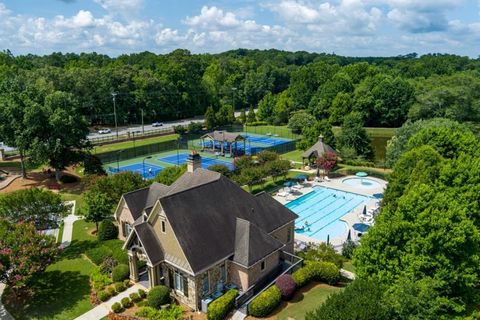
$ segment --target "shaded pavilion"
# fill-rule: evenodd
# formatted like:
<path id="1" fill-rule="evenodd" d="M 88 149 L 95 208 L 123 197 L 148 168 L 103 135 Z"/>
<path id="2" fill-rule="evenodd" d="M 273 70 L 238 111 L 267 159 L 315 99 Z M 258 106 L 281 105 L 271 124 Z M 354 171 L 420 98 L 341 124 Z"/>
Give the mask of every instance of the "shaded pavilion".
<path id="1" fill-rule="evenodd" d="M 243 150 L 246 151 L 246 138 L 240 134 L 223 131 L 214 131 L 201 136 L 202 144 L 202 151 L 209 152 L 220 152 L 221 155 L 225 155 L 227 152 L 229 156 L 232 157 L 238 154 L 238 143 L 243 141 Z M 211 147 L 206 145 L 206 141 L 211 141 Z"/>
<path id="2" fill-rule="evenodd" d="M 311 147 L 302 154 L 302 165 L 305 165 L 304 160 L 307 159 L 309 163 L 313 162 L 312 159 L 317 159 L 321 156 L 326 153 L 332 153 L 336 154 L 336 151 L 330 146 L 326 143 L 325 144 L 323 135 L 320 135 L 318 141 Z"/>

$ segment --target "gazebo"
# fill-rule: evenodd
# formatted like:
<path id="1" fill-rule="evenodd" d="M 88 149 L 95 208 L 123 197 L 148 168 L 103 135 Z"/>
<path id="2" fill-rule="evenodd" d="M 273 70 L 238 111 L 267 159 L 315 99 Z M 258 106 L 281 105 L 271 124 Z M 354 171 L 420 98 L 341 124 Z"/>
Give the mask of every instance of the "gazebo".
<path id="1" fill-rule="evenodd" d="M 321 156 L 326 153 L 332 153 L 336 154 L 335 150 L 330 146 L 324 142 L 324 138 L 323 135 L 320 135 L 318 141 L 311 147 L 302 154 L 302 163 L 304 166 L 304 160 L 307 159 L 310 161 L 313 158 L 317 158 L 317 159 Z"/>
<path id="2" fill-rule="evenodd" d="M 218 152 L 222 155 L 225 155 L 225 151 L 227 151 L 229 156 L 232 157 L 236 155 L 238 150 L 237 146 L 238 142 L 243 141 L 243 150 L 245 150 L 245 141 L 246 141 L 245 137 L 239 134 L 225 131 L 214 131 L 201 136 L 202 144 L 202 151 Z M 212 146 L 206 145 L 205 141 L 210 141 Z"/>

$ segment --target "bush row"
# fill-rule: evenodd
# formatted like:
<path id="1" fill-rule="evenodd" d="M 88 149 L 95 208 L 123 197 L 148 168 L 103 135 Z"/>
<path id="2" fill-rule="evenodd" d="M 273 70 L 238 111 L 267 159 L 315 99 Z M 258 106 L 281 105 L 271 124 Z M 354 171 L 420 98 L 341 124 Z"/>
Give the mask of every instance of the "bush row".
<path id="1" fill-rule="evenodd" d="M 171 300 L 170 297 L 170 290 L 167 286 L 159 285 L 154 287 L 149 291 L 147 296 L 148 306 L 154 308 L 158 309 L 163 305 L 169 304 Z"/>
<path id="2" fill-rule="evenodd" d="M 208 320 L 224 320 L 227 315 L 234 307 L 235 303 L 235 299 L 238 295 L 238 291 L 232 288 L 223 295 L 214 301 L 208 306 L 207 315 Z"/>
<path id="3" fill-rule="evenodd" d="M 308 261 L 306 265 L 293 273 L 292 276 L 297 288 L 301 288 L 308 283 L 313 280 L 318 281 L 325 282 L 329 284 L 333 284 L 337 283 L 340 278 L 340 271 L 338 267 L 334 264 L 330 262 Z"/>
<path id="4" fill-rule="evenodd" d="M 138 293 L 131 293 L 129 297 L 125 297 L 120 300 L 122 301 L 114 303 L 111 308 L 114 313 L 120 313 L 129 308 L 133 306 L 134 303 L 139 303 L 142 299 L 146 297 L 146 294 L 144 290 L 140 289 L 139 288 Z"/>
<path id="5" fill-rule="evenodd" d="M 248 310 L 250 315 L 257 317 L 265 317 L 271 313 L 281 302 L 281 293 L 277 285 L 273 285 L 263 292 L 252 301 L 249 306 Z"/>

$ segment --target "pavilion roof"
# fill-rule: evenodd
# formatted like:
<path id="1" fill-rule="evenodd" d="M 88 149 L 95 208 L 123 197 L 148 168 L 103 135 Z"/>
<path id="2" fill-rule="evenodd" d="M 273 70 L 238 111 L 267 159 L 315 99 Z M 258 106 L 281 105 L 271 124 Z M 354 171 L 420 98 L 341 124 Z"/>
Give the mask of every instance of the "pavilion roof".
<path id="1" fill-rule="evenodd" d="M 302 158 L 309 158 L 312 156 L 319 157 L 325 153 L 329 152 L 332 153 L 336 153 L 334 149 L 323 141 L 323 136 L 319 136 L 319 140 L 311 147 L 302 154 Z"/>
<path id="2" fill-rule="evenodd" d="M 217 130 L 206 134 L 201 137 L 202 139 L 207 138 L 209 138 L 216 141 L 223 141 L 230 142 L 241 141 L 245 140 L 245 137 L 237 133 L 233 133 L 225 131 L 219 131 Z"/>

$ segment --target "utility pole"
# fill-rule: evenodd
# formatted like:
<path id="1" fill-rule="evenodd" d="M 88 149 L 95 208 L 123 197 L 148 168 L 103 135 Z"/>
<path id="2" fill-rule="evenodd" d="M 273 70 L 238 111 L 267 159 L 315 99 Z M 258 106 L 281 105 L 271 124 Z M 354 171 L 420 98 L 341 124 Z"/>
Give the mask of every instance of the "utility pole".
<path id="1" fill-rule="evenodd" d="M 141 112 L 141 117 L 142 131 L 142 135 L 144 135 L 144 112 L 142 107 Z"/>
<path id="2" fill-rule="evenodd" d="M 118 141 L 119 138 L 118 127 L 117 122 L 116 105 L 116 98 L 117 94 L 116 92 L 112 92 L 111 94 L 113 99 L 114 115 L 115 128 L 116 132 L 116 137 Z"/>

